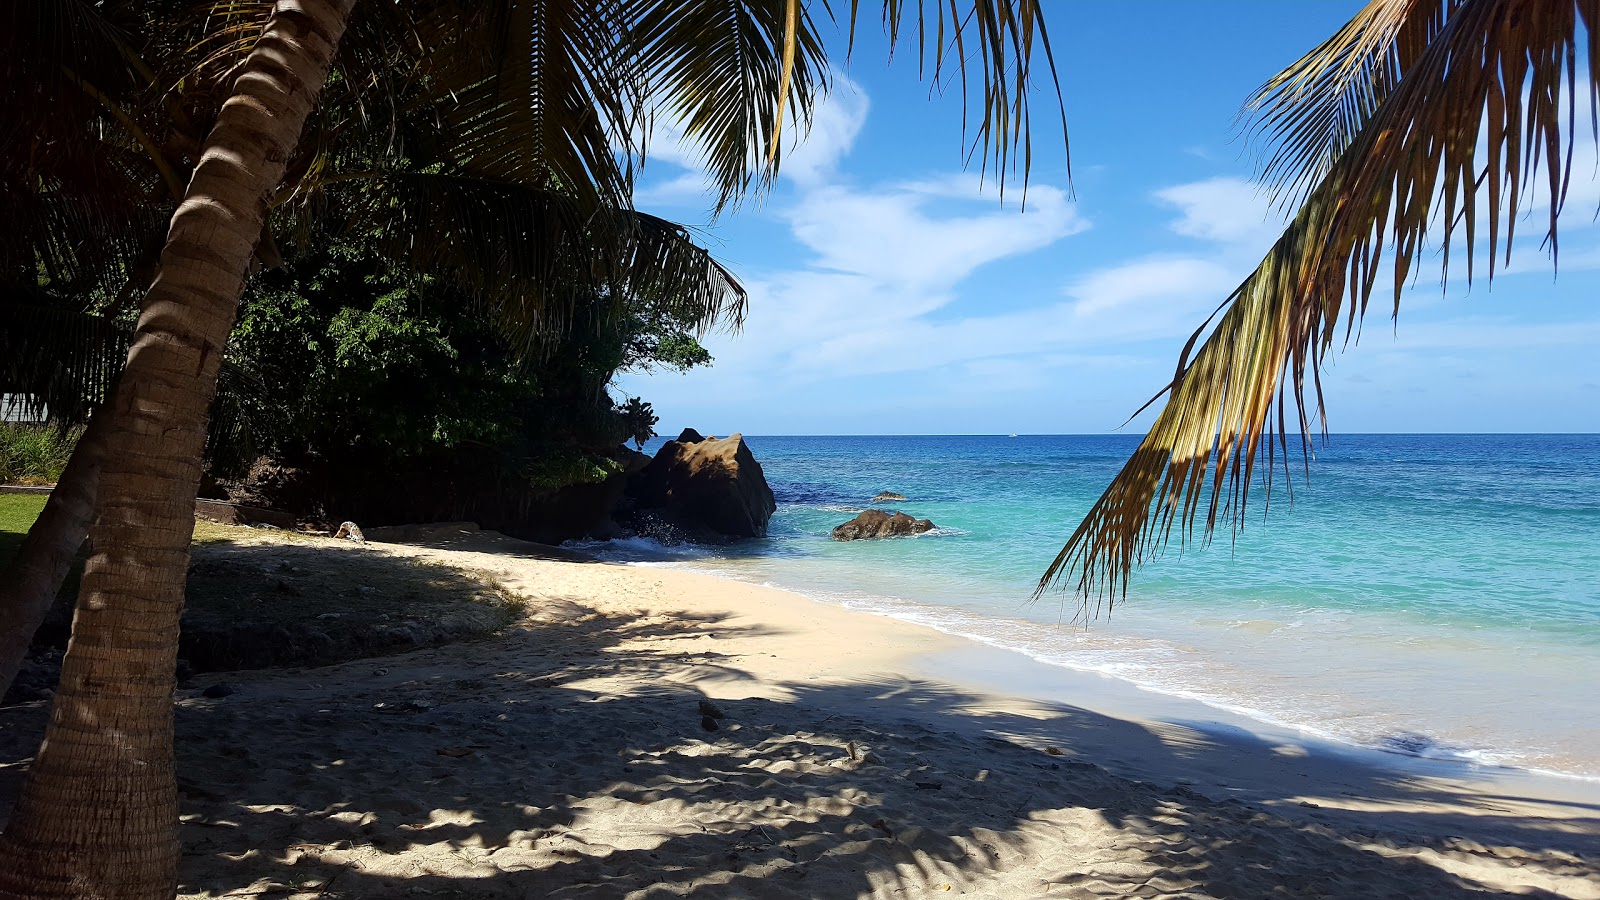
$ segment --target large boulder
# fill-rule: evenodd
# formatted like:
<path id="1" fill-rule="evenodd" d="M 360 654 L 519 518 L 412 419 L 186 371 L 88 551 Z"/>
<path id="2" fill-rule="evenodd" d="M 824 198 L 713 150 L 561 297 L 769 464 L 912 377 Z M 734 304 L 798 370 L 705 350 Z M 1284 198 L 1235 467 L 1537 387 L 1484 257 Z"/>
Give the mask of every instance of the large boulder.
<path id="1" fill-rule="evenodd" d="M 658 516 L 693 535 L 727 538 L 757 537 L 765 534 L 767 524 L 777 505 L 760 466 L 740 433 L 724 438 L 709 437 L 694 441 L 668 441 L 642 470 L 630 480 L 628 491 L 637 512 Z M 687 429 L 684 436 L 699 437 Z"/>
<path id="2" fill-rule="evenodd" d="M 834 540 L 844 541 L 904 536 L 923 533 L 937 527 L 928 519 L 918 519 L 903 512 L 890 513 L 880 509 L 869 509 L 861 513 L 853 519 L 833 529 L 831 535 Z"/>

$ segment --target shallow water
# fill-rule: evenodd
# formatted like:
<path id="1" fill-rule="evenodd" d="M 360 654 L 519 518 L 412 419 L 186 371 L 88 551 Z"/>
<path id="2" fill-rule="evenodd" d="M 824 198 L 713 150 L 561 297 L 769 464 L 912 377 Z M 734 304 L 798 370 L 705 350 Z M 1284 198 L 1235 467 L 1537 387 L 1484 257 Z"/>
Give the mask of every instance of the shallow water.
<path id="1" fill-rule="evenodd" d="M 1030 604 L 1034 582 L 1138 440 L 1121 435 L 990 437 L 747 437 L 779 499 L 768 538 L 715 549 L 633 540 L 589 547 L 605 557 L 695 568 L 799 591 L 813 597 L 932 625 L 1062 666 L 1111 674 L 1152 690 L 1178 695 L 1352 744 L 1600 779 L 1600 718 L 1593 699 L 1600 686 L 1600 435 L 1336 435 L 1320 448 L 1308 484 L 1296 460 L 1292 506 L 1280 471 L 1266 520 L 1256 494 L 1248 526 L 1237 540 L 1170 554 L 1133 576 L 1127 602 L 1085 624 L 1073 597 L 1057 594 Z M 941 526 L 924 536 L 876 542 L 833 543 L 827 534 L 883 489 L 906 494 L 902 509 Z"/>

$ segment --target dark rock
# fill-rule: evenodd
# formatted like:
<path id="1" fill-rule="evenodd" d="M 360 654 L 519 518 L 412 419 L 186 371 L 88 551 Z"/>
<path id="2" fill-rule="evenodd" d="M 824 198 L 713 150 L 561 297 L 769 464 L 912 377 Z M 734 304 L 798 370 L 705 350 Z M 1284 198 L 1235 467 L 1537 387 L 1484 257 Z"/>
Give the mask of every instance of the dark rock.
<path id="1" fill-rule="evenodd" d="M 389 543 L 417 543 L 449 540 L 480 532 L 480 528 L 477 523 L 469 521 L 442 522 L 373 527 L 364 530 L 364 535 L 367 541 Z"/>
<path id="2" fill-rule="evenodd" d="M 297 521 L 293 514 L 271 509 L 216 500 L 197 499 L 195 505 L 196 518 L 227 525 L 268 525 L 279 528 L 288 529 L 293 528 Z"/>
<path id="3" fill-rule="evenodd" d="M 889 491 L 882 491 L 870 501 L 874 503 L 885 502 L 900 502 L 905 501 L 909 498 L 901 494 Z"/>
<path id="4" fill-rule="evenodd" d="M 684 428 L 676 439 L 677 443 L 688 444 L 699 443 L 707 439 L 693 428 Z"/>
<path id="5" fill-rule="evenodd" d="M 865 510 L 849 522 L 840 525 L 833 529 L 831 535 L 834 540 L 844 541 L 914 535 L 926 532 L 937 526 L 927 519 L 917 519 L 903 512 L 888 513 L 882 510 Z"/>
<path id="6" fill-rule="evenodd" d="M 744 538 L 764 535 L 768 521 L 776 508 L 775 499 L 758 462 L 738 433 L 722 439 L 710 438 L 690 443 L 668 441 L 649 464 L 629 481 L 628 491 L 637 512 L 654 515 L 691 534 L 706 534 L 713 538 Z"/>
<path id="7" fill-rule="evenodd" d="M 205 688 L 202 692 L 202 696 L 207 698 L 218 699 L 227 697 L 237 692 L 237 688 L 231 684 L 226 682 L 218 682 Z"/>

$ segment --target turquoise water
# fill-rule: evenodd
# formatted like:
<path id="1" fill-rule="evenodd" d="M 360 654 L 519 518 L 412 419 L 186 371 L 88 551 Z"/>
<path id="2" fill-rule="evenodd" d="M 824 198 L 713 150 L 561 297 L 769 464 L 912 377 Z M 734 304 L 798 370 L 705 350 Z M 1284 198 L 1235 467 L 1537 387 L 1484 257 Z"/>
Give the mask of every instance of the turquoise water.
<path id="1" fill-rule="evenodd" d="M 1084 624 L 1072 597 L 1057 594 L 1029 603 L 1036 579 L 1137 441 L 1120 436 L 747 437 L 779 499 L 768 537 L 723 548 L 671 547 L 637 539 L 593 547 L 606 557 L 694 568 L 795 590 L 828 601 L 916 621 L 1024 653 L 1048 664 L 1098 672 L 1336 740 L 1400 752 L 1600 778 L 1600 490 L 1600 435 L 1337 435 L 1320 448 L 1309 481 L 1295 468 L 1292 507 L 1279 477 L 1267 519 L 1258 504 L 1235 544 L 1225 535 L 1209 548 L 1172 553 L 1133 576 L 1126 603 Z M 911 498 L 894 506 L 939 524 L 929 535 L 885 541 L 838 543 L 827 535 L 883 489 Z"/>

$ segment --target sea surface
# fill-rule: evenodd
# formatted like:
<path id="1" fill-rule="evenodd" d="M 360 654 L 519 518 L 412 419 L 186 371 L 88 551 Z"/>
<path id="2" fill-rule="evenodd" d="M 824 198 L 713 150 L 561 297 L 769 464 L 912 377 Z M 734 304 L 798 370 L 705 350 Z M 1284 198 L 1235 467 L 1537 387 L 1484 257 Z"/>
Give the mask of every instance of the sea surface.
<path id="1" fill-rule="evenodd" d="M 1133 576 L 1125 603 L 1085 621 L 1073 596 L 1058 593 L 1030 602 L 1036 580 L 1138 441 L 1136 436 L 794 437 L 746 436 L 778 498 L 768 537 L 723 547 L 673 546 L 642 538 L 586 546 L 609 559 L 690 568 L 793 590 L 817 599 L 913 621 L 1025 654 L 1043 663 L 1100 673 L 1325 738 L 1396 752 L 1600 780 L 1600 435 L 1335 435 L 1318 447 L 1308 481 L 1296 458 L 1292 505 L 1279 471 L 1268 515 L 1253 494 L 1251 515 L 1236 541 L 1223 533 L 1209 548 L 1174 549 Z M 886 489 L 910 498 L 887 506 L 931 519 L 940 527 L 922 536 L 879 541 L 833 542 L 828 534 Z"/>

